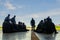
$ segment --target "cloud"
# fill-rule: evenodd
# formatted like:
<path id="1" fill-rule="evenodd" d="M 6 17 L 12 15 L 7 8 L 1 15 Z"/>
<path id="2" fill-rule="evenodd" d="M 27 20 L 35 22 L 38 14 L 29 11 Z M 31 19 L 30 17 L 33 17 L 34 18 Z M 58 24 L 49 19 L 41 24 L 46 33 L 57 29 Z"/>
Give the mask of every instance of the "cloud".
<path id="1" fill-rule="evenodd" d="M 24 16 L 18 17 L 19 18 L 33 18 L 31 17 L 36 18 L 45 18 L 49 16 L 53 16 L 60 15 L 60 9 L 52 9 L 54 10 L 50 10 L 45 12 L 41 12 L 29 14 Z"/>
<path id="2" fill-rule="evenodd" d="M 60 15 L 60 9 L 53 9 L 55 10 L 50 10 L 46 12 L 34 13 L 36 14 L 32 15 L 33 17 L 38 18 L 34 16 L 42 17 L 53 16 Z"/>
<path id="3" fill-rule="evenodd" d="M 32 13 L 32 14 L 28 14 L 24 16 L 17 16 L 16 18 L 17 18 L 18 21 L 21 21 L 24 22 L 29 25 L 29 21 L 27 21 L 27 20 L 30 20 L 30 18 L 32 18 L 33 17 L 36 20 L 36 26 L 39 22 L 41 19 L 47 18 L 49 15 L 50 17 L 55 17 L 57 16 L 60 15 L 60 9 L 53 9 L 53 10 L 50 10 L 45 12 Z M 54 23 L 56 23 L 56 21 Z M 26 19 L 28 19 L 26 20 Z M 54 20 L 53 20 L 54 21 Z M 28 22 L 28 23 L 27 23 Z"/>
<path id="4" fill-rule="evenodd" d="M 4 6 L 6 9 L 11 10 L 15 10 L 20 9 L 25 7 L 26 6 L 15 4 L 12 3 L 11 0 L 3 0 L 5 1 L 0 0 L 0 5 Z"/>
<path id="5" fill-rule="evenodd" d="M 16 8 L 13 4 L 7 1 L 5 4 L 6 8 L 10 9 L 11 10 L 15 10 Z"/>
<path id="6" fill-rule="evenodd" d="M 15 5 L 11 3 L 9 2 L 11 1 L 6 1 L 5 4 L 4 4 L 6 8 L 10 10 L 14 10 L 24 8 L 23 6 L 19 5 L 15 4 L 17 5 Z"/>

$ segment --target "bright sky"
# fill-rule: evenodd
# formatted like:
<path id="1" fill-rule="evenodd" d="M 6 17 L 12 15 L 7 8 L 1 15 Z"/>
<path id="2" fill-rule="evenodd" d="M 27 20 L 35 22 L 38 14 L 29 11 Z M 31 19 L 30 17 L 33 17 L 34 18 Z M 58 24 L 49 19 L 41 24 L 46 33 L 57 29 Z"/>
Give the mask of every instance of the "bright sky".
<path id="1" fill-rule="evenodd" d="M 16 20 L 17 24 L 19 21 L 23 22 L 28 26 L 30 26 L 30 21 L 32 17 L 35 19 L 36 23 L 36 26 L 40 21 L 41 20 L 49 16 L 50 16 L 55 24 L 60 24 L 60 0 L 0 0 L 0 24 L 1 26 L 3 22 L 5 17 L 9 14 L 11 14 L 10 18 L 11 16 L 12 18 L 15 14 L 16 16 Z"/>

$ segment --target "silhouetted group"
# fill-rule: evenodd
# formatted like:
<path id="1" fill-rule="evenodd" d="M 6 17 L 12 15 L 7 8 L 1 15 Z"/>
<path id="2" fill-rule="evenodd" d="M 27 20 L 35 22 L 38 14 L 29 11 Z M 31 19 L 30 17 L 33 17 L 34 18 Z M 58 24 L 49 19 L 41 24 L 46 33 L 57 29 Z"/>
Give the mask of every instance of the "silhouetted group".
<path id="1" fill-rule="evenodd" d="M 53 20 L 49 17 L 48 17 L 45 19 L 40 21 L 38 25 L 36 30 L 35 31 L 39 33 L 44 33 L 48 34 L 55 33 L 59 33 L 56 31 L 55 24 L 51 21 Z"/>
<path id="2" fill-rule="evenodd" d="M 3 33 L 6 33 L 17 32 L 27 31 L 26 26 L 24 23 L 20 22 L 19 21 L 17 25 L 15 19 L 16 16 L 14 15 L 15 16 L 10 19 L 10 14 L 8 14 L 8 15 L 5 19 L 3 23 Z"/>
<path id="3" fill-rule="evenodd" d="M 3 23 L 3 33 L 7 33 L 16 32 L 29 31 L 26 29 L 26 25 L 24 23 L 20 22 L 19 21 L 17 25 L 16 23 L 15 16 L 16 18 L 15 14 L 10 20 L 10 14 L 8 14 L 8 15 L 5 19 Z M 59 33 L 56 31 L 55 24 L 51 21 L 53 20 L 49 17 L 48 17 L 45 19 L 40 21 L 38 25 L 37 24 L 37 29 L 35 31 L 35 20 L 32 18 L 31 22 L 32 30 L 39 33 L 45 33 L 49 34 L 54 33 Z"/>

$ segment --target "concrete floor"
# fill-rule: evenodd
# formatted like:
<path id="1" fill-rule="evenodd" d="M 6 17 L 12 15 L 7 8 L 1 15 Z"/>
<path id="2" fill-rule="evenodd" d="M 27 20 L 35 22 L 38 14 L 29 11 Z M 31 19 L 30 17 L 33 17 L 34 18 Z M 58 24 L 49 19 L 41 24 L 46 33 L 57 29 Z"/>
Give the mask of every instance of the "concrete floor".
<path id="1" fill-rule="evenodd" d="M 7 33 L 3 34 L 1 31 L 0 34 L 0 40 L 31 40 L 31 31 L 27 31 L 29 32 L 24 32 L 12 33 L 8 33 L 6 34 Z"/>
<path id="2" fill-rule="evenodd" d="M 22 32 L 12 33 L 3 34 L 1 30 L 0 33 L 0 40 L 31 40 L 31 31 L 26 32 Z M 60 31 L 58 31 L 59 33 L 55 35 L 53 34 L 48 34 L 50 35 L 44 34 L 35 33 L 36 35 L 39 39 L 40 40 L 60 40 Z"/>
<path id="3" fill-rule="evenodd" d="M 58 34 L 48 34 L 50 35 L 46 34 L 44 34 L 34 33 L 37 35 L 39 39 L 40 40 L 60 40 L 60 31 L 58 31 Z"/>

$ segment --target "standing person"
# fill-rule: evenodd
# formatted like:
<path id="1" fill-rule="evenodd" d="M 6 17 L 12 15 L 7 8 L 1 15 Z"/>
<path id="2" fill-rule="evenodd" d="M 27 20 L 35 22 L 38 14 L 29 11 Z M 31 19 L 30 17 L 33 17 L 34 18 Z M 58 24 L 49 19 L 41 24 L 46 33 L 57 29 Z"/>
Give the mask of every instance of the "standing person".
<path id="1" fill-rule="evenodd" d="M 35 30 L 35 20 L 32 18 L 31 22 L 32 30 Z"/>

